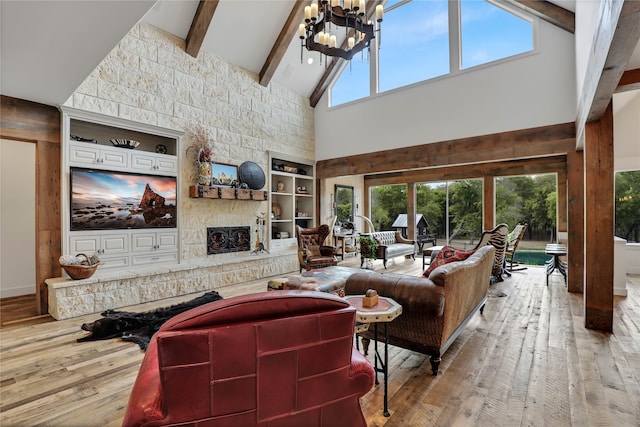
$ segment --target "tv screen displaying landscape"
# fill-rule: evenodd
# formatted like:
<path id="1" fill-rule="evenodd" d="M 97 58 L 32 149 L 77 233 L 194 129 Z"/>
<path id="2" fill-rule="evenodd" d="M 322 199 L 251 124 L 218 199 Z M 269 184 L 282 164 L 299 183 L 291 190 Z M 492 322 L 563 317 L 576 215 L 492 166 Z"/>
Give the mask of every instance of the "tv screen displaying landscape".
<path id="1" fill-rule="evenodd" d="M 70 180 L 71 226 L 71 231 L 92 230 L 158 228 L 175 228 L 177 224 L 177 182 L 175 177 L 161 176 L 89 169 L 71 168 Z"/>

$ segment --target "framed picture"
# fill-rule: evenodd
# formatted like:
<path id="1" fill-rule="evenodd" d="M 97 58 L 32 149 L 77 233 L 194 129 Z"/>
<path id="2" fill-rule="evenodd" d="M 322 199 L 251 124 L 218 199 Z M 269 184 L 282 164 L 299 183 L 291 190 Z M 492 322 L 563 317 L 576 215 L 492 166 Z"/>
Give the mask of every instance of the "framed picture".
<path id="1" fill-rule="evenodd" d="M 212 163 L 212 178 L 211 183 L 212 185 L 229 186 L 235 186 L 238 182 L 238 167 L 235 165 L 220 163 Z"/>

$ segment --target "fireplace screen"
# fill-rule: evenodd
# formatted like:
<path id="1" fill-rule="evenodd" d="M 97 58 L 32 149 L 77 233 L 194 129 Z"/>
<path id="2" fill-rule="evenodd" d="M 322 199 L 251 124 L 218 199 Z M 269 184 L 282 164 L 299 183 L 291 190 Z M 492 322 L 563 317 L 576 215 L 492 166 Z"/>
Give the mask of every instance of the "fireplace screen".
<path id="1" fill-rule="evenodd" d="M 250 250 L 250 226 L 233 226 L 231 227 L 207 227 L 207 254 L 209 255 L 213 254 L 246 251 Z"/>

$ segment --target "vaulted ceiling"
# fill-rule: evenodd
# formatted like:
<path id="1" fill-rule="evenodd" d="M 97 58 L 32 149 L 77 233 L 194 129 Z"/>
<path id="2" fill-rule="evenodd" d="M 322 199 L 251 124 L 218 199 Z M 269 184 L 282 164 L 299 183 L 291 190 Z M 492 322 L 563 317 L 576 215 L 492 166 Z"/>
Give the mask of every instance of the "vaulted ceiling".
<path id="1" fill-rule="evenodd" d="M 274 82 L 309 98 L 313 106 L 334 76 L 316 61 L 310 65 L 300 59 L 300 43 L 296 30 L 301 20 L 303 7 L 310 1 L 280 0 L 174 0 L 85 1 L 51 0 L 36 1 L 2 0 L 0 4 L 1 34 L 1 59 L 0 92 L 5 95 L 51 105 L 61 105 L 132 27 L 141 20 L 187 40 L 187 51 L 195 55 L 201 49 L 212 53 L 232 63 L 256 73 L 262 85 Z M 573 18 L 576 0 L 556 0 L 552 2 L 516 0 L 504 0 L 559 26 L 566 26 Z M 636 48 L 627 69 L 640 69 L 640 47 Z M 373 6 L 377 0 L 368 0 L 368 6 Z"/>

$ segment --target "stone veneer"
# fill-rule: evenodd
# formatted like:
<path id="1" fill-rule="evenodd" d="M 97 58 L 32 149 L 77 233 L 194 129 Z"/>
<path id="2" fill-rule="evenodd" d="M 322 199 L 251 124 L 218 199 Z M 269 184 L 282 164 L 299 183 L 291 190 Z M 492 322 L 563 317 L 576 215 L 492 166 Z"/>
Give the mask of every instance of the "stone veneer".
<path id="1" fill-rule="evenodd" d="M 65 106 L 186 132 L 178 151 L 181 162 L 179 200 L 181 247 L 181 264 L 170 267 L 163 266 L 135 269 L 101 275 L 99 270 L 93 278 L 80 281 L 70 281 L 59 278 L 49 280 L 50 310 L 57 319 L 213 288 L 243 281 L 297 270 L 296 256 L 255 258 L 243 264 L 245 258 L 227 254 L 207 256 L 206 229 L 212 226 L 254 225 L 259 214 L 271 212 L 267 202 L 226 200 L 194 199 L 188 198 L 188 187 L 195 182 L 195 151 L 191 132 L 198 123 L 207 130 L 216 162 L 240 165 L 243 161 L 252 161 L 261 166 L 267 176 L 269 151 L 310 159 L 315 158 L 314 117 L 308 99 L 273 83 L 266 87 L 259 85 L 257 74 L 240 68 L 204 51 L 194 58 L 185 53 L 183 40 L 145 23 L 138 23 L 116 46 L 66 102 Z"/>
<path id="2" fill-rule="evenodd" d="M 74 280 L 63 278 L 52 278 L 45 281 L 48 287 L 49 301 L 49 312 L 56 320 L 60 320 L 83 315 L 101 312 L 108 309 L 123 307 L 188 294 L 206 291 L 271 276 L 281 275 L 298 269 L 297 251 L 282 251 L 277 256 L 266 254 L 244 255 L 236 254 L 234 262 L 218 262 L 205 260 L 201 262 L 189 262 L 173 265 L 151 266 L 133 270 L 111 271 L 99 271 L 88 279 Z M 267 290 L 267 279 L 263 289 Z"/>

